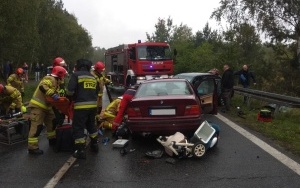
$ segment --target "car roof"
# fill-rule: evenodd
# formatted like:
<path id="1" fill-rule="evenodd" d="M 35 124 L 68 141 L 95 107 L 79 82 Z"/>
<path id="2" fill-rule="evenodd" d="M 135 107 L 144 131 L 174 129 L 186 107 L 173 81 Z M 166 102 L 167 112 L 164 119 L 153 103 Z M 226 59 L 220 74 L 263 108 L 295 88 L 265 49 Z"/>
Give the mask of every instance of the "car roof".
<path id="1" fill-rule="evenodd" d="M 213 74 L 205 72 L 206 73 L 198 72 L 190 72 L 186 73 L 181 73 L 174 75 L 177 76 L 187 76 L 191 77 L 198 76 L 203 76 L 210 75 L 215 76 Z"/>
<path id="2" fill-rule="evenodd" d="M 222 78 L 218 75 L 215 75 L 207 72 L 203 73 L 199 72 L 190 72 L 186 73 L 180 73 L 176 75 L 175 74 L 173 78 L 182 78 L 186 79 L 191 82 L 193 81 L 195 77 L 210 78 L 220 79 Z"/>
<path id="3" fill-rule="evenodd" d="M 143 82 L 141 82 L 141 84 L 145 83 L 156 82 L 176 82 L 181 81 L 186 82 L 186 79 L 182 78 L 166 78 L 164 79 L 157 79 L 147 80 Z"/>

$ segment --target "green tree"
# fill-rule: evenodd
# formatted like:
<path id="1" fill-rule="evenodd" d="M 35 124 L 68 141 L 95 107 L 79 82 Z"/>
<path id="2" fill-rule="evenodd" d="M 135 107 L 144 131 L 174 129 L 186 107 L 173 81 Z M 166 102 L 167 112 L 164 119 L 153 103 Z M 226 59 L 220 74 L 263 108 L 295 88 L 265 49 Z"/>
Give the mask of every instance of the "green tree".
<path id="1" fill-rule="evenodd" d="M 300 10 L 300 0 L 263 0 L 265 1 L 257 0 L 222 0 L 220 2 L 221 6 L 212 13 L 212 17 L 219 21 L 223 18 L 225 18 L 231 26 L 237 26 L 245 22 L 251 23 L 255 23 L 257 29 L 258 29 L 266 34 L 266 36 L 270 38 L 272 43 L 295 42 L 297 47 L 294 49 L 297 61 L 299 67 L 300 63 L 300 18 L 299 14 Z"/>
<path id="2" fill-rule="evenodd" d="M 151 35 L 147 33 L 146 32 L 147 39 L 148 41 L 161 42 L 167 42 L 169 43 L 171 39 L 173 28 L 173 20 L 169 17 L 167 20 L 159 18 L 157 24 L 155 24 L 155 28 L 156 28 L 155 32 Z"/>
<path id="3" fill-rule="evenodd" d="M 19 0 L 13 1 L 5 0 L 1 1 L 0 10 L 0 44 L 1 42 L 0 51 L 0 56 L 4 59 L 13 61 L 15 66 L 17 66 L 21 60 L 30 60 L 35 58 L 36 56 L 33 49 L 37 49 L 39 46 L 38 28 L 36 26 L 38 14 L 39 0 L 31 0 L 25 1 Z"/>
<path id="4" fill-rule="evenodd" d="M 104 49 L 106 48 L 95 47 L 93 48 L 93 52 L 92 59 L 91 57 L 92 62 L 96 63 L 98 61 L 103 61 L 104 63 L 105 59 L 104 55 L 106 50 Z"/>

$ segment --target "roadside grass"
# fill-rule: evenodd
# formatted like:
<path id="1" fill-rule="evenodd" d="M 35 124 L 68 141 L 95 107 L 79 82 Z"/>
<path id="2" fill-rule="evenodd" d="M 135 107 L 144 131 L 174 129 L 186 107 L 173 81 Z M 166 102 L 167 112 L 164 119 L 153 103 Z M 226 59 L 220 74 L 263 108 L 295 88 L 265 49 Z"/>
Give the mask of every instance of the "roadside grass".
<path id="1" fill-rule="evenodd" d="M 25 95 L 23 99 L 24 103 L 29 102 L 31 98 L 32 97 L 35 90 L 39 82 L 36 82 L 31 80 L 27 83 L 25 83 L 24 90 Z"/>
<path id="2" fill-rule="evenodd" d="M 294 108 L 290 108 L 272 115 L 272 122 L 262 122 L 257 120 L 257 116 L 259 112 L 267 103 L 253 99 L 250 99 L 249 105 L 243 104 L 243 96 L 235 95 L 232 100 L 232 109 L 230 113 L 226 113 L 230 119 L 239 124 L 247 127 L 261 134 L 275 142 L 277 144 L 294 154 L 300 157 L 300 109 Z M 242 118 L 238 116 L 238 112 L 237 107 L 239 106 L 244 114 Z"/>

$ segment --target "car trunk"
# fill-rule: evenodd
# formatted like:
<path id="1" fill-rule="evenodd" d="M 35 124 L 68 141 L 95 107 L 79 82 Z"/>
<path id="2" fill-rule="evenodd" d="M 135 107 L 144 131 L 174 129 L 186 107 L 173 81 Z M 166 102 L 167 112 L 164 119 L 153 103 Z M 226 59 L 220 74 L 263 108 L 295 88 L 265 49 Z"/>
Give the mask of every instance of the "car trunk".
<path id="1" fill-rule="evenodd" d="M 140 117 L 147 118 L 147 117 L 152 118 L 158 118 L 162 117 L 164 118 L 167 116 L 181 118 L 179 117 L 187 116 L 186 111 L 186 107 L 189 106 L 196 105 L 200 106 L 199 103 L 195 103 L 195 98 L 191 95 L 175 95 L 173 96 L 155 96 L 139 98 L 134 98 L 131 103 L 130 102 L 129 108 L 135 108 L 140 110 Z M 198 114 L 192 114 L 190 115 L 191 117 L 200 116 L 201 112 L 201 109 Z M 128 118 L 135 118 L 129 114 Z M 180 102 L 177 100 L 181 99 L 181 101 Z"/>

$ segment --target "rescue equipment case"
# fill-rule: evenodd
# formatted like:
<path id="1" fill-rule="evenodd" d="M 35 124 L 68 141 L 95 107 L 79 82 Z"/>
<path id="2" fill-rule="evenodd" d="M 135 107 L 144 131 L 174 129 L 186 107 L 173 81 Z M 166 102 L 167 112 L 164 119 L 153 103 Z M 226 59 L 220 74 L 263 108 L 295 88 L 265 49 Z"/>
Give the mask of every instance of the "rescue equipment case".
<path id="1" fill-rule="evenodd" d="M 10 145 L 17 143 L 22 142 L 27 140 L 29 130 L 30 122 L 28 119 L 8 119 L 10 120 L 6 120 L 0 121 L 0 143 Z"/>
<path id="2" fill-rule="evenodd" d="M 56 127 L 56 143 L 55 150 L 56 152 L 65 151 L 73 151 L 74 143 L 72 127 L 71 123 L 67 122 L 63 123 L 63 124 Z"/>

